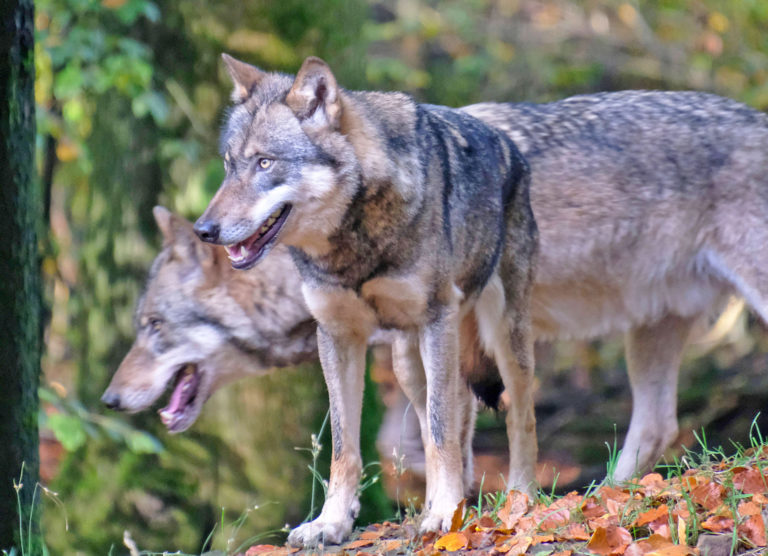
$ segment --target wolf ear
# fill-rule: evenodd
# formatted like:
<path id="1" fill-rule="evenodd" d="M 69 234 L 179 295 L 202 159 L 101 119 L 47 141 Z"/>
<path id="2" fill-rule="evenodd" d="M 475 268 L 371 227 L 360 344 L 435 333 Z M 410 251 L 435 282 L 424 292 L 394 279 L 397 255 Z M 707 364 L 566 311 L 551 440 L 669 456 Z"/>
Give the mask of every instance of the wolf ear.
<path id="1" fill-rule="evenodd" d="M 329 66 L 322 60 L 316 57 L 308 57 L 303 63 L 286 98 L 286 103 L 301 120 L 316 117 L 323 117 L 330 127 L 338 128 L 341 112 L 341 104 L 339 90 L 336 80 Z"/>
<path id="2" fill-rule="evenodd" d="M 152 211 L 157 224 L 163 236 L 163 248 L 170 247 L 175 255 L 180 259 L 186 261 L 195 261 L 203 266 L 214 259 L 213 246 L 206 244 L 199 240 L 194 232 L 192 223 L 162 206 L 155 206 Z"/>
<path id="3" fill-rule="evenodd" d="M 232 101 L 238 103 L 244 101 L 248 96 L 253 87 L 259 83 L 266 73 L 251 65 L 237 60 L 225 53 L 222 53 L 222 58 L 226 66 L 228 72 L 234 84 L 234 88 L 231 94 Z"/>

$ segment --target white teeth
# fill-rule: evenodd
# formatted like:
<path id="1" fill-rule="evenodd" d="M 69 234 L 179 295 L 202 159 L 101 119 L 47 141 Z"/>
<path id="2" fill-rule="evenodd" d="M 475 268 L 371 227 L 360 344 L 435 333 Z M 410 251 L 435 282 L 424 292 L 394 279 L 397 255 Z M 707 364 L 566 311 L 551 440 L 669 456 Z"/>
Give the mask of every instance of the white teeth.
<path id="1" fill-rule="evenodd" d="M 246 258 L 246 257 L 248 253 L 247 249 L 243 244 L 240 249 L 240 255 L 238 260 L 242 260 L 242 259 Z"/>
<path id="2" fill-rule="evenodd" d="M 268 220 L 266 225 L 271 227 L 276 220 L 276 218 L 272 217 L 271 216 Z"/>
<path id="3" fill-rule="evenodd" d="M 190 386 L 190 385 L 187 381 L 182 387 L 182 392 L 187 392 L 189 390 Z"/>
<path id="4" fill-rule="evenodd" d="M 274 219 L 278 218 L 280 215 L 283 209 L 279 208 L 272 213 L 271 217 Z"/>
<path id="5" fill-rule="evenodd" d="M 172 420 L 173 415 L 170 411 L 164 410 L 159 413 L 162 421 L 166 424 Z"/>
<path id="6" fill-rule="evenodd" d="M 262 234 L 263 234 L 267 232 L 269 228 L 268 225 L 264 225 L 260 228 L 259 233 Z"/>

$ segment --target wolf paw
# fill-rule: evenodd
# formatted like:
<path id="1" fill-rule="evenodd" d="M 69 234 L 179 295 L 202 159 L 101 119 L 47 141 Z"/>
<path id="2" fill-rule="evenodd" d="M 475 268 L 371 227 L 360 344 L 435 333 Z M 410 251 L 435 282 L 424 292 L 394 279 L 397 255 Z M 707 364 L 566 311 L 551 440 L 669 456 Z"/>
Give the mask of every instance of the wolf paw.
<path id="1" fill-rule="evenodd" d="M 321 543 L 325 545 L 330 544 L 340 544 L 346 536 L 348 536 L 352 530 L 353 520 L 351 519 L 340 521 L 325 521 L 320 518 L 303 524 L 292 530 L 288 537 L 288 543 L 294 547 L 316 546 Z"/>
<path id="2" fill-rule="evenodd" d="M 447 531 L 450 529 L 453 515 L 456 508 L 434 508 L 428 511 L 425 511 L 420 524 L 420 532 L 425 533 L 431 531 Z"/>

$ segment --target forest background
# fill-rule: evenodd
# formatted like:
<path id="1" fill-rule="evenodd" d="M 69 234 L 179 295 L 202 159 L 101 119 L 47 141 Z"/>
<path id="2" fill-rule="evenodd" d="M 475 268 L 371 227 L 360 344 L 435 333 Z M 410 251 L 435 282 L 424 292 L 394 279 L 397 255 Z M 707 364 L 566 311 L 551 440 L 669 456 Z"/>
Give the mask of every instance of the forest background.
<path id="1" fill-rule="evenodd" d="M 344 87 L 407 91 L 421 101 L 458 106 L 480 101 L 548 101 L 579 93 L 632 88 L 704 90 L 735 98 L 763 111 L 768 108 L 768 3 L 764 1 L 667 0 L 645 1 L 589 0 L 304 1 L 38 0 L 35 5 L 36 50 L 37 153 L 47 229 L 43 238 L 46 317 L 41 442 L 42 476 L 62 505 L 43 497 L 45 539 L 53 554 L 120 554 L 124 529 L 145 549 L 199 552 L 213 530 L 209 545 L 223 549 L 238 516 L 248 513 L 239 540 L 302 520 L 309 509 L 310 457 L 295 447 L 310 447 L 310 435 L 319 430 L 328 404 L 318 366 L 282 370 L 223 389 L 209 402 L 199 423 L 182 435 L 168 436 L 154 412 L 128 417 L 103 410 L 98 399 L 133 339 L 132 312 L 160 240 L 150 209 L 160 203 L 193 220 L 200 214 L 224 177 L 216 141 L 231 87 L 219 58 L 222 51 L 266 69 L 293 72 L 308 54 L 325 58 Z M 568 343 L 541 347 L 538 408 L 542 455 L 569 472 L 575 485 L 604 473 L 607 450 L 627 427 L 630 405 L 620 337 L 585 345 Z M 682 442 L 693 445 L 692 431 L 704 426 L 715 443 L 746 436 L 752 419 L 768 399 L 768 376 L 764 376 L 768 338 L 751 316 L 738 314 L 715 340 L 694 346 L 685 363 L 681 386 Z M 376 485 L 369 490 L 362 521 L 393 517 L 394 507 Z M 487 438 L 498 438 L 502 423 L 491 413 L 479 420 Z M 369 403 L 366 443 L 371 446 L 381 408 Z"/>

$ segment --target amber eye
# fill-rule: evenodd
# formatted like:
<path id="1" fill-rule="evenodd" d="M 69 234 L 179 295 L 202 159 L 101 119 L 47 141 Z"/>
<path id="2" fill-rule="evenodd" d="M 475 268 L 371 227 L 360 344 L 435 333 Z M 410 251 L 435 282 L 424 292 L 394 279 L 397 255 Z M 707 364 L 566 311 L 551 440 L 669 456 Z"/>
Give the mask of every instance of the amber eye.
<path id="1" fill-rule="evenodd" d="M 162 320 L 158 318 L 152 318 L 149 320 L 149 324 L 153 332 L 154 331 L 159 331 L 162 326 Z"/>
<path id="2" fill-rule="evenodd" d="M 273 162 L 271 159 L 267 158 L 260 158 L 258 161 L 258 165 L 259 165 L 261 169 L 266 169 L 270 168 Z"/>

